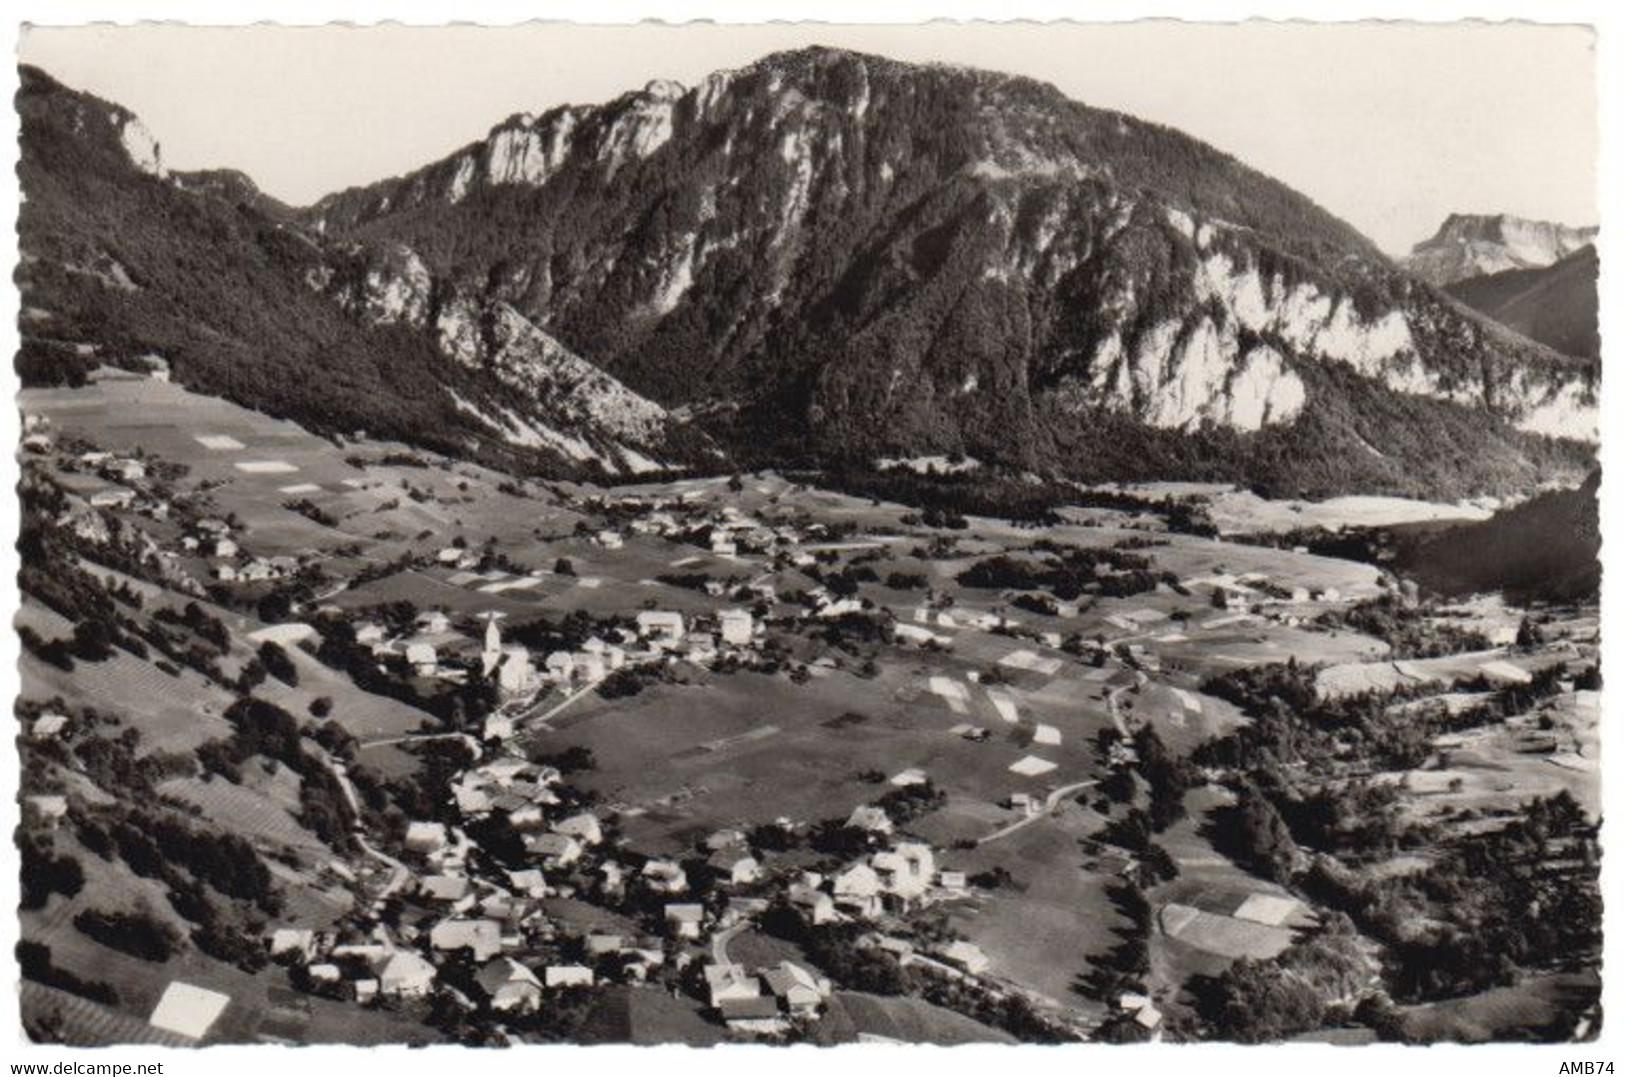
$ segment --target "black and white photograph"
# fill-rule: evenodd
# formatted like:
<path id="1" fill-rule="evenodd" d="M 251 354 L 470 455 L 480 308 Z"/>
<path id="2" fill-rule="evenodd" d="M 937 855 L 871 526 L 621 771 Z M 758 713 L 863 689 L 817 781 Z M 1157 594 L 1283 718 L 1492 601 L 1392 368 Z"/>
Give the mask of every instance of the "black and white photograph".
<path id="1" fill-rule="evenodd" d="M 762 1046 L 1163 1045 L 1153 1062 L 1197 1064 L 1196 1045 L 1567 1044 L 1518 1072 L 1603 1061 L 1603 937 L 1602 389 L 1599 29 L 1578 21 L 1064 22 L 451 23 L 432 25 L 25 24 L 17 28 L 11 605 L 13 993 L 17 1058 L 55 1044 L 118 1063 L 125 1048 L 687 1046 L 732 1065 L 778 1065 Z M 409 1073 L 463 1062 L 431 1050 Z M 525 1066 L 522 1050 L 471 1056 Z"/>

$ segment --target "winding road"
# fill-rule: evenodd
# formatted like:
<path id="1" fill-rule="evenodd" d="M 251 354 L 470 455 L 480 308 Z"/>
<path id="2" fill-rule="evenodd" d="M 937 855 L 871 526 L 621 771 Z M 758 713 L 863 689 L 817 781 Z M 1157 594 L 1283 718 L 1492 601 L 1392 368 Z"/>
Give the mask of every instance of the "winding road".
<path id="1" fill-rule="evenodd" d="M 1065 797 L 1080 790 L 1098 785 L 1098 779 L 1088 779 L 1060 787 L 1050 793 L 1046 798 L 1043 809 L 1039 812 L 1026 816 L 995 831 L 977 840 L 978 846 L 984 845 L 1007 836 L 1053 813 Z"/>

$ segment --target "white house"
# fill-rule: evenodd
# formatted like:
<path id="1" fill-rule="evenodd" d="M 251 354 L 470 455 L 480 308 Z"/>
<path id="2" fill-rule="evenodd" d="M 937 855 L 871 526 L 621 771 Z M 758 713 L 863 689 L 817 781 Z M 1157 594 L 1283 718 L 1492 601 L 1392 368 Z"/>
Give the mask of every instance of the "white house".
<path id="1" fill-rule="evenodd" d="M 926 893 L 936 873 L 936 864 L 933 851 L 929 846 L 918 842 L 901 842 L 892 848 L 875 854 L 871 861 L 884 891 L 906 902 L 916 901 Z"/>
<path id="2" fill-rule="evenodd" d="M 719 634 L 724 642 L 733 646 L 746 646 L 751 643 L 754 633 L 754 618 L 748 611 L 740 609 L 727 609 L 718 614 Z"/>
<path id="3" fill-rule="evenodd" d="M 569 682 L 575 676 L 575 656 L 565 651 L 556 651 L 549 654 L 545 661 L 548 676 L 557 683 Z"/>
<path id="4" fill-rule="evenodd" d="M 712 964 L 706 965 L 704 972 L 710 1005 L 716 1007 L 728 999 L 754 998 L 761 995 L 761 981 L 739 964 Z"/>
<path id="5" fill-rule="evenodd" d="M 548 988 L 575 987 L 592 987 L 595 981 L 592 969 L 578 964 L 547 967 L 545 971 L 545 983 Z"/>
<path id="6" fill-rule="evenodd" d="M 688 888 L 688 880 L 682 866 L 673 860 L 649 860 L 642 868 L 641 875 L 646 885 L 656 893 L 676 894 L 686 892 Z"/>
<path id="7" fill-rule="evenodd" d="M 637 614 L 637 623 L 640 636 L 650 640 L 654 645 L 665 648 L 674 648 L 681 645 L 686 634 L 686 627 L 683 615 L 675 611 L 645 610 Z"/>
<path id="8" fill-rule="evenodd" d="M 790 902 L 812 926 L 833 922 L 839 918 L 833 899 L 828 893 L 803 883 L 791 885 L 786 896 Z"/>
<path id="9" fill-rule="evenodd" d="M 433 985 L 436 973 L 435 967 L 416 953 L 402 950 L 391 954 L 378 971 L 379 991 L 386 996 L 401 998 L 416 998 L 426 996 Z"/>
<path id="10" fill-rule="evenodd" d="M 503 956 L 488 962 L 475 977 L 477 983 L 487 996 L 492 1009 L 499 1012 L 528 1011 L 536 1008 L 541 1000 L 541 983 L 530 969 L 509 957 Z"/>
<path id="11" fill-rule="evenodd" d="M 794 1016 L 812 1016 L 832 991 L 830 983 L 826 978 L 816 976 L 804 967 L 786 960 L 763 974 L 762 978 L 769 991 L 780 1000 L 786 1010 Z"/>
<path id="12" fill-rule="evenodd" d="M 583 845 L 590 846 L 599 844 L 603 839 L 602 829 L 599 819 L 592 812 L 581 812 L 556 822 L 551 829 L 555 832 L 575 839 Z"/>
<path id="13" fill-rule="evenodd" d="M 55 712 L 43 712 L 34 721 L 30 729 L 30 736 L 37 740 L 51 739 L 59 735 L 68 723 L 68 716 Z"/>
<path id="14" fill-rule="evenodd" d="M 855 809 L 849 817 L 845 826 L 873 834 L 890 834 L 893 828 L 893 824 L 885 810 L 877 806 L 863 805 Z"/>
<path id="15" fill-rule="evenodd" d="M 664 918 L 668 931 L 677 939 L 692 940 L 700 938 L 704 915 L 704 906 L 696 903 L 666 904 L 664 911 Z"/>
<path id="16" fill-rule="evenodd" d="M 502 925 L 498 921 L 489 919 L 453 919 L 441 921 L 430 930 L 430 945 L 437 951 L 448 952 L 466 949 L 471 950 L 476 960 L 483 961 L 495 956 L 501 952 Z"/>
<path id="17" fill-rule="evenodd" d="M 440 634 L 448 632 L 451 627 L 450 617 L 444 612 L 437 609 L 420 613 L 416 619 L 416 623 L 420 631 L 429 634 Z"/>
<path id="18" fill-rule="evenodd" d="M 582 853 L 582 847 L 576 839 L 562 834 L 549 833 L 527 835 L 524 841 L 526 851 L 541 858 L 545 867 L 565 867 L 577 861 Z"/>
<path id="19" fill-rule="evenodd" d="M 744 848 L 737 847 L 715 851 L 708 859 L 708 865 L 715 878 L 724 885 L 747 885 L 761 879 L 761 866 L 758 860 Z"/>
<path id="20" fill-rule="evenodd" d="M 962 940 L 957 940 L 937 950 L 938 955 L 950 962 L 959 966 L 972 975 L 978 975 L 989 967 L 990 961 L 984 952 L 975 944 Z"/>
<path id="21" fill-rule="evenodd" d="M 420 676 L 433 676 L 438 668 L 438 660 L 436 648 L 431 644 L 423 642 L 415 642 L 408 644 L 405 653 L 406 661 L 414 667 L 415 672 Z"/>
<path id="22" fill-rule="evenodd" d="M 408 824 L 405 839 L 405 846 L 408 851 L 425 855 L 432 854 L 444 848 L 448 842 L 447 828 L 443 823 L 422 821 L 413 821 Z"/>
<path id="23" fill-rule="evenodd" d="M 865 918 L 877 916 L 882 912 L 881 890 L 882 886 L 878 873 L 867 864 L 859 863 L 836 875 L 832 886 L 835 904 L 840 909 Z"/>

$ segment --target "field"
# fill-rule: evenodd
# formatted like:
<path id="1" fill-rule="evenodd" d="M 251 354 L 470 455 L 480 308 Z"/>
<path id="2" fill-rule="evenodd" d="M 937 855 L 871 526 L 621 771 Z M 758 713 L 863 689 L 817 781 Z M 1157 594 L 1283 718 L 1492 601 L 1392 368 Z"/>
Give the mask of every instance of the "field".
<path id="1" fill-rule="evenodd" d="M 1579 1027 L 1569 1024 L 1566 1018 L 1595 1004 L 1600 986 L 1594 973 L 1554 973 L 1532 975 L 1517 986 L 1496 988 L 1468 998 L 1405 1008 L 1403 1025 L 1408 1036 L 1427 1042 L 1483 1043 L 1534 1040 L 1563 1040 L 1583 1033 Z M 1585 1022 L 1593 1035 L 1597 1030 L 1594 1022 Z"/>
<path id="2" fill-rule="evenodd" d="M 951 850 L 942 857 L 948 868 L 974 873 L 1002 866 L 1011 873 L 1013 882 L 989 892 L 973 891 L 973 896 L 950 906 L 952 925 L 987 953 L 992 973 L 1075 1010 L 1091 1012 L 1092 1004 L 1074 991 L 1074 983 L 1090 969 L 1090 962 L 1119 943 L 1127 923 L 1104 892 L 1110 876 L 1086 869 L 1081 842 L 1099 830 L 1100 816 L 1069 801 L 1055 816 L 1040 819 L 1009 836 L 968 851 Z"/>

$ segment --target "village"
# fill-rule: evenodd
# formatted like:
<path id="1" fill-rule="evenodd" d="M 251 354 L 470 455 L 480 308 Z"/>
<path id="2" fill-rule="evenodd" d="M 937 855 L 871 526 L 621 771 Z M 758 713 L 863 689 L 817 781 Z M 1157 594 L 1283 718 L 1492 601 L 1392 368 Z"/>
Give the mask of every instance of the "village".
<path id="1" fill-rule="evenodd" d="M 282 849 L 261 821 L 255 845 L 287 862 L 287 882 L 319 879 L 333 901 L 262 929 L 260 947 L 297 997 L 402 1016 L 458 1038 L 507 1043 L 572 1036 L 610 990 L 665 1008 L 674 1038 L 893 1040 L 884 1021 L 854 1019 L 854 995 L 917 998 L 950 1035 L 1035 1039 L 1162 1038 L 1185 976 L 1283 952 L 1319 919 L 1314 907 L 1182 822 L 1152 842 L 1116 836 L 1149 795 L 1155 810 L 1162 753 L 1183 757 L 1250 724 L 1245 705 L 1205 689 L 1239 672 L 1288 662 L 1314 669 L 1326 699 L 1381 690 L 1405 706 L 1523 690 L 1557 669 L 1575 721 L 1552 734 L 1528 783 L 1495 787 L 1485 742 L 1485 774 L 1426 762 L 1405 783 L 1489 802 L 1573 786 L 1594 806 L 1594 714 L 1574 672 L 1595 661 L 1595 611 L 1547 611 L 1535 644 L 1528 613 L 1496 600 L 1439 611 L 1374 565 L 1171 529 L 1154 496 L 1076 509 L 1043 533 L 985 517 L 959 529 L 931 527 L 905 507 L 821 490 L 772 473 L 615 486 L 524 483 L 356 439 L 342 451 L 216 401 L 203 407 L 155 373 L 98 383 L 110 411 L 88 412 L 59 389 L 25 395 L 24 470 L 80 570 L 115 597 L 106 636 L 116 661 L 155 664 L 171 684 L 79 700 L 51 677 L 61 708 L 31 715 L 30 739 L 59 742 L 84 725 L 75 708 L 126 709 L 125 722 L 180 755 L 172 800 L 201 806 L 230 784 L 246 809 L 299 817 Z M 317 844 L 303 815 L 232 777 L 246 762 L 210 766 L 205 735 L 249 697 L 305 717 L 292 762 L 308 795 L 319 769 L 345 802 Z M 196 1043 L 219 1035 L 223 1013 L 248 1005 L 229 990 L 176 977 L 159 990 L 150 1026 Z M 1114 892 L 1152 893 L 1166 955 L 1083 996 L 1076 987 L 1134 921 Z M 67 769 L 28 805 L 62 847 L 83 804 L 99 803 Z M 45 609 L 22 620 L 30 662 L 93 652 Z M 1399 656 L 1349 611 L 1373 609 L 1436 634 L 1438 652 Z M 1225 806 L 1225 768 L 1210 763 L 1178 790 L 1184 801 Z M 409 813 L 389 789 L 423 789 Z M 1464 759 L 1469 730 L 1438 750 Z M 138 401 L 142 422 L 108 417 Z"/>

